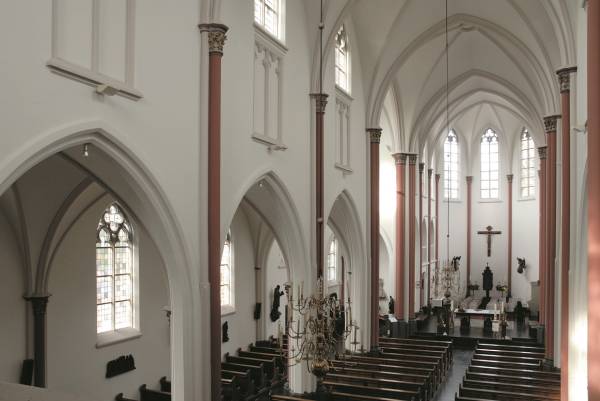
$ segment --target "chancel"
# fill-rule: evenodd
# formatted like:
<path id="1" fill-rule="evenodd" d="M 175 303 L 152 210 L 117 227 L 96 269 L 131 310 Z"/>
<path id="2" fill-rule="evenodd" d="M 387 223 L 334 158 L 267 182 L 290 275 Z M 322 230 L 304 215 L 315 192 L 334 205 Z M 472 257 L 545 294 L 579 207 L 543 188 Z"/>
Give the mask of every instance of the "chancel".
<path id="1" fill-rule="evenodd" d="M 523 400 L 600 401 L 600 49 L 600 0 L 199 0 L 179 2 L 132 0 L 54 0 L 44 2 L 5 0 L 0 3 L 2 50 L 0 164 L 0 400 L 160 401 L 424 401 Z"/>

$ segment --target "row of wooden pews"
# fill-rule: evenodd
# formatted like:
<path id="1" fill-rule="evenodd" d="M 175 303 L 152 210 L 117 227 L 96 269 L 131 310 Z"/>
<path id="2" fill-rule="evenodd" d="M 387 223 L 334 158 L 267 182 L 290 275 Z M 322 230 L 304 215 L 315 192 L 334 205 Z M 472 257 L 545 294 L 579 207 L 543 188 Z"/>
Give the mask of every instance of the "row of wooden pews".
<path id="1" fill-rule="evenodd" d="M 140 401 L 171 401 L 171 383 L 166 377 L 162 377 L 159 381 L 159 390 L 149 389 L 146 384 L 141 385 L 139 389 L 140 397 Z M 122 392 L 115 397 L 115 401 L 138 401 L 124 397 Z"/>
<path id="2" fill-rule="evenodd" d="M 544 357 L 544 348 L 533 343 L 521 341 L 492 342 L 487 340 L 479 342 L 455 399 L 457 401 L 492 400 L 511 401 L 518 400 L 537 401 L 560 400 L 560 373 L 541 370 Z"/>

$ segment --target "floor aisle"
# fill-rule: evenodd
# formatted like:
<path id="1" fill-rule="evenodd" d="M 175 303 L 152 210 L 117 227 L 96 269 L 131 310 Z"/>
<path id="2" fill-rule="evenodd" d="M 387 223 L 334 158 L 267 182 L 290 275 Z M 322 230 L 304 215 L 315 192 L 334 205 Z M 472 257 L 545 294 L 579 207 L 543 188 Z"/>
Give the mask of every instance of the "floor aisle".
<path id="1" fill-rule="evenodd" d="M 453 362 L 448 374 L 446 381 L 441 385 L 433 401 L 455 401 L 455 393 L 458 393 L 459 386 L 462 381 L 466 370 L 471 360 L 474 351 L 472 350 L 454 348 L 453 353 Z"/>

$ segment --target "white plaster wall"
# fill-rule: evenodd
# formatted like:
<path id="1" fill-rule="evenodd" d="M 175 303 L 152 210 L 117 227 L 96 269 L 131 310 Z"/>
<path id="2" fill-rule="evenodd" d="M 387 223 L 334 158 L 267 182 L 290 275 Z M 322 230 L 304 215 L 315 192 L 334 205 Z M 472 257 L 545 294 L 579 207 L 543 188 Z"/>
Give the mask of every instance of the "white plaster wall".
<path id="1" fill-rule="evenodd" d="M 17 240 L 2 210 L 0 210 L 0 253 L 4 257 L 0 269 L 2 279 L 0 283 L 0 318 L 3 322 L 0 334 L 0 381 L 18 383 L 20 377 L 22 362 L 27 356 L 26 342 L 27 334 L 27 314 L 31 314 L 31 307 L 23 298 L 25 291 L 25 271 L 22 263 Z"/>
<path id="2" fill-rule="evenodd" d="M 163 307 L 169 305 L 169 291 L 163 262 L 155 246 L 141 226 L 132 221 L 137 238 L 139 255 L 139 279 L 140 325 L 141 337 L 101 348 L 96 348 L 95 251 L 95 239 L 98 220 L 112 199 L 105 197 L 85 212 L 72 227 L 57 251 L 49 276 L 49 290 L 52 295 L 48 303 L 47 328 L 47 382 L 48 388 L 82 396 L 87 396 L 101 400 L 111 400 L 121 391 L 128 398 L 139 398 L 138 386 L 145 383 L 151 388 L 158 388 L 158 380 L 163 376 L 171 377 L 169 326 Z M 133 354 L 136 365 L 136 370 L 110 379 L 105 379 L 106 363 L 120 356 Z"/>

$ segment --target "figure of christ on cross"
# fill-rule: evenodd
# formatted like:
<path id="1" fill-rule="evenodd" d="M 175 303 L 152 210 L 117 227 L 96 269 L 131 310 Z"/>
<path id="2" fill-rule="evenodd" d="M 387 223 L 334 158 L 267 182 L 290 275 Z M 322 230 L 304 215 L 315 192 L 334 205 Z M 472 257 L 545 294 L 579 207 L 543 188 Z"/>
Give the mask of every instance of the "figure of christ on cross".
<path id="1" fill-rule="evenodd" d="M 492 235 L 501 234 L 501 231 L 493 231 L 493 227 L 491 226 L 487 226 L 485 231 L 478 231 L 477 234 L 483 235 L 487 235 L 487 256 L 490 257 L 491 255 L 491 241 Z"/>

